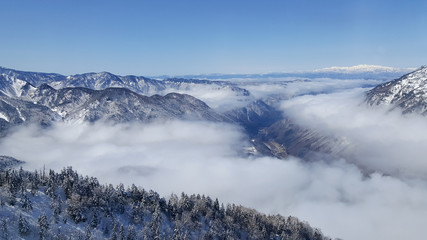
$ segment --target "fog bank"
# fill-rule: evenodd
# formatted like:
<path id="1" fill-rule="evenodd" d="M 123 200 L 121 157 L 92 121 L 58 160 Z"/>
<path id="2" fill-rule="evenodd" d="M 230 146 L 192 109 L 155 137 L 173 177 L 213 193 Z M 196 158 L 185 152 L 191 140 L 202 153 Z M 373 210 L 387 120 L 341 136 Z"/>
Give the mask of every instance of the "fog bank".
<path id="1" fill-rule="evenodd" d="M 198 193 L 218 197 L 222 202 L 241 204 L 271 214 L 293 215 L 310 223 L 332 237 L 340 237 L 344 239 L 414 239 L 424 237 L 424 224 L 427 220 L 427 183 L 422 180 L 406 180 L 374 174 L 366 178 L 356 166 L 345 161 L 305 163 L 295 158 L 281 160 L 265 157 L 251 157 L 244 155 L 242 149 L 248 146 L 246 139 L 240 128 L 226 124 L 199 122 L 172 121 L 152 124 L 126 124 L 112 125 L 103 123 L 89 124 L 58 124 L 49 129 L 40 129 L 34 126 L 19 129 L 13 134 L 0 142 L 0 152 L 27 161 L 25 168 L 31 170 L 45 167 L 60 170 L 64 167 L 71 166 L 82 174 L 96 176 L 104 183 L 115 183 L 134 184 L 157 191 L 163 196 L 184 191 L 189 194 Z"/>

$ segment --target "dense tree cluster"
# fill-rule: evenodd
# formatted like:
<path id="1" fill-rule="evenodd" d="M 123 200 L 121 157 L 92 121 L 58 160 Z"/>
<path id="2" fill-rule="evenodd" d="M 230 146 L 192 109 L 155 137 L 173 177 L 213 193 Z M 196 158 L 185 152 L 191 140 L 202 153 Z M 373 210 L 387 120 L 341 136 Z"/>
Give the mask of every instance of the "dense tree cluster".
<path id="1" fill-rule="evenodd" d="M 96 178 L 90 177 L 82 177 L 70 168 L 63 169 L 59 174 L 51 170 L 30 172 L 20 169 L 0 169 L 0 213 L 2 217 L 0 226 L 1 238 L 6 239 L 24 238 L 47 239 L 193 239 L 326 239 L 319 230 L 315 229 L 293 217 L 285 218 L 279 215 L 269 216 L 259 213 L 254 210 L 234 205 L 225 206 L 218 201 L 205 196 L 181 194 L 178 198 L 174 193 L 167 199 L 161 197 L 154 191 L 147 191 L 134 185 L 126 188 L 121 184 L 117 186 L 100 184 Z"/>

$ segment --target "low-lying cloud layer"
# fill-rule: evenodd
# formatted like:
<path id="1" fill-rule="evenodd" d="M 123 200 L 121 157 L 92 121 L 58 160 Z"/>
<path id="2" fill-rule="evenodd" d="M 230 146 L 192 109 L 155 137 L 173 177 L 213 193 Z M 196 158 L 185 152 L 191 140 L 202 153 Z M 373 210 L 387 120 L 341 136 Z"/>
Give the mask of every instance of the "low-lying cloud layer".
<path id="1" fill-rule="evenodd" d="M 319 78 L 312 79 L 302 79 L 298 80 L 292 79 L 268 79 L 258 80 L 251 82 L 246 82 L 242 80 L 238 85 L 250 91 L 254 98 L 266 98 L 270 96 L 281 96 L 282 99 L 290 99 L 290 98 L 308 94 L 312 95 L 339 92 L 345 90 L 361 87 L 368 87 L 380 84 L 383 81 L 371 79 L 367 80 L 363 79 L 341 79 Z"/>
<path id="2" fill-rule="evenodd" d="M 166 89 L 159 94 L 164 95 L 171 92 L 175 92 L 183 94 L 188 94 L 193 96 L 205 102 L 209 106 L 215 110 L 219 112 L 225 112 L 237 107 L 243 107 L 255 99 L 251 96 L 247 96 L 244 91 L 236 89 L 230 86 L 222 86 L 214 84 L 195 84 L 185 87 L 187 88 L 177 90 L 173 88 Z"/>
<path id="3" fill-rule="evenodd" d="M 426 179 L 427 173 L 427 162 L 425 156 L 427 156 L 427 121 L 425 117 L 414 115 L 402 115 L 399 109 L 391 111 L 386 107 L 368 107 L 364 102 L 364 89 L 356 89 L 354 90 L 331 94 L 315 95 L 317 96 L 308 95 L 292 99 L 283 103 L 282 108 L 292 120 L 305 127 L 319 131 L 326 134 L 332 134 L 344 140 L 347 146 L 341 153 L 345 158 L 371 170 L 402 177 L 413 177 Z"/>
<path id="4" fill-rule="evenodd" d="M 212 108 L 220 112 L 225 112 L 238 107 L 243 107 L 252 101 L 259 99 L 266 98 L 272 100 L 281 100 L 307 94 L 312 94 L 331 93 L 351 89 L 362 86 L 374 86 L 384 81 L 372 79 L 367 80 L 363 79 L 332 79 L 326 78 L 304 79 L 296 80 L 292 78 L 265 78 L 263 79 L 234 79 L 232 80 L 235 85 L 250 92 L 249 96 L 231 86 L 222 86 L 215 84 L 194 84 L 178 89 L 172 88 L 166 89 L 160 93 L 154 92 L 150 94 L 159 94 L 164 95 L 171 92 L 176 92 L 184 94 L 188 94 L 200 99 L 206 103 Z"/>
<path id="5" fill-rule="evenodd" d="M 146 125 L 134 124 L 111 125 L 100 123 L 92 124 L 56 125 L 49 129 L 42 130 L 36 127 L 19 128 L 14 134 L 0 141 L 0 152 L 5 155 L 10 155 L 28 162 L 25 167 L 30 170 L 44 167 L 59 170 L 67 166 L 72 166 L 81 173 L 98 177 L 102 182 L 134 184 L 157 191 L 164 196 L 183 191 L 190 194 L 195 193 L 207 194 L 224 202 L 232 202 L 255 208 L 266 213 L 279 213 L 285 216 L 293 215 L 309 222 L 312 226 L 321 228 L 327 235 L 349 239 L 418 239 L 425 235 L 423 226 L 427 220 L 427 183 L 422 180 L 407 180 L 375 174 L 365 177 L 357 167 L 344 161 L 304 163 L 296 158 L 281 160 L 265 157 L 247 157 L 241 150 L 248 146 L 244 135 L 239 128 L 231 125 L 215 123 L 173 121 Z M 324 110 L 332 115 L 333 111 Z"/>

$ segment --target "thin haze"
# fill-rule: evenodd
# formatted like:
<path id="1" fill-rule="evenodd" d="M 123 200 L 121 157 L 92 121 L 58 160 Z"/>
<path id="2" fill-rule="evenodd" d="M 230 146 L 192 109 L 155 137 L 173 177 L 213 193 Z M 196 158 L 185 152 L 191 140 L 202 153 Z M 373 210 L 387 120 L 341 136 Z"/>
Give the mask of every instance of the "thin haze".
<path id="1" fill-rule="evenodd" d="M 371 64 L 398 67 L 414 67 L 425 64 L 427 34 L 425 30 L 427 2 L 422 0 L 405 1 L 367 0 L 344 1 L 338 0 L 319 1 L 315 0 L 265 1 L 199 1 L 195 0 L 173 1 L 139 1 L 87 0 L 64 1 L 3 0 L 0 5 L 4 10 L 0 16 L 0 26 L 2 30 L 0 41 L 0 66 L 17 69 L 68 74 L 108 71 L 118 74 L 157 75 L 175 75 L 205 73 L 253 73 L 310 70 L 333 66 L 349 66 L 361 64 Z"/>

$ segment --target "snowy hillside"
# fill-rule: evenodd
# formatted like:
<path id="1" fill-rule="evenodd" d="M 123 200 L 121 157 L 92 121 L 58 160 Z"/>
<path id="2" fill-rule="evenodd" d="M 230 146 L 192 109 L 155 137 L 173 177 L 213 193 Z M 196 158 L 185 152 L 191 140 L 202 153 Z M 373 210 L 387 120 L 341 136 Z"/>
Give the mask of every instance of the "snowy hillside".
<path id="1" fill-rule="evenodd" d="M 19 98 L 12 98 L 4 95 L 0 97 L 0 136 L 6 135 L 9 128 L 18 125 L 35 123 L 39 125 L 46 126 L 56 121 L 75 122 L 82 122 L 86 121 L 93 122 L 99 120 L 117 122 L 149 122 L 156 119 L 160 120 L 183 119 L 217 121 L 229 121 L 228 118 L 215 112 L 203 102 L 191 96 L 177 93 L 171 93 L 164 96 L 156 95 L 149 97 L 138 94 L 124 88 L 110 88 L 103 90 L 93 90 L 85 88 L 66 88 L 57 90 L 45 84 L 43 84 L 30 93 L 25 93 Z"/>
<path id="2" fill-rule="evenodd" d="M 367 92 L 367 96 L 366 100 L 369 105 L 392 105 L 401 108 L 404 113 L 418 113 L 423 115 L 427 115 L 427 66 L 424 66 L 416 70 L 393 81 L 382 84 Z"/>
<path id="3" fill-rule="evenodd" d="M 320 230 L 315 229 L 293 217 L 285 218 L 279 215 L 269 216 L 259 213 L 254 210 L 234 205 L 225 206 L 207 196 L 193 195 L 189 196 L 183 193 L 179 197 L 173 194 L 167 199 L 159 196 L 155 191 L 147 191 L 140 187 L 133 185 L 128 188 L 123 186 L 101 185 L 95 177 L 82 177 L 70 168 L 64 169 L 58 174 L 51 170 L 31 172 L 6 168 L 0 168 L 0 236 L 4 239 L 126 239 L 130 240 L 139 239 L 296 239 L 315 240 L 330 239 L 323 236 Z"/>

